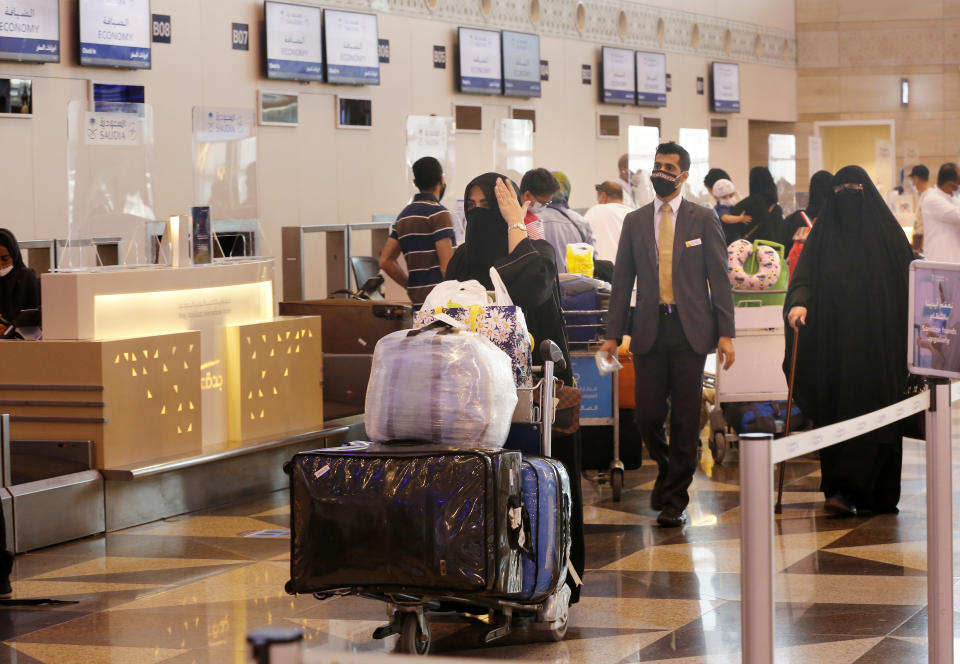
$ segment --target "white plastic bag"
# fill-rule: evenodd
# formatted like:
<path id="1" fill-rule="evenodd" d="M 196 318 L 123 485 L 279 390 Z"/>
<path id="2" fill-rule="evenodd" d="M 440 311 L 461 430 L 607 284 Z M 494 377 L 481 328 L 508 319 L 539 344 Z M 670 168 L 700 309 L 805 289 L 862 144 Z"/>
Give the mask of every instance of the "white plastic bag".
<path id="1" fill-rule="evenodd" d="M 493 304 L 500 306 L 512 306 L 513 302 L 510 296 L 506 286 L 495 267 L 491 267 L 489 273 L 494 289 L 495 300 Z"/>
<path id="2" fill-rule="evenodd" d="M 439 333 L 434 330 L 415 331 L 401 330 L 382 337 L 375 347 L 365 403 L 365 426 L 369 438 L 377 443 L 398 440 L 421 441 L 453 446 L 501 448 L 506 440 L 517 399 L 511 359 L 488 339 L 474 332 Z"/>
<path id="3" fill-rule="evenodd" d="M 485 306 L 492 303 L 484 286 L 479 281 L 473 280 L 462 282 L 454 280 L 448 280 L 436 285 L 427 296 L 422 306 L 422 310 L 433 311 L 438 309 L 455 308 L 459 307 L 468 308 L 473 305 Z"/>

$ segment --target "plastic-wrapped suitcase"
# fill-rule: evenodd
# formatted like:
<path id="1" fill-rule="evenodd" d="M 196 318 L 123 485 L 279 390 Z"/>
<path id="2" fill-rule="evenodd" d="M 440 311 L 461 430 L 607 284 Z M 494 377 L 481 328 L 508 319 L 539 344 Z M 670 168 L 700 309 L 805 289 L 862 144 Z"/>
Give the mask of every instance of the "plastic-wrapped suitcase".
<path id="1" fill-rule="evenodd" d="M 597 337 L 601 321 L 598 313 L 600 297 L 596 280 L 583 277 L 574 278 L 561 280 L 560 284 L 561 292 L 561 307 L 565 313 L 564 317 L 567 328 L 568 341 L 579 342 L 591 341 Z M 578 311 L 591 312 L 589 313 L 569 313 Z"/>
<path id="2" fill-rule="evenodd" d="M 520 548 L 521 455 L 517 451 L 497 450 L 444 449 L 433 446 L 391 446 L 355 442 L 348 446 L 297 453 L 286 467 L 291 481 L 291 578 L 286 587 L 289 593 L 311 593 L 351 587 L 361 592 L 454 593 L 502 596 L 519 592 L 522 587 Z"/>
<path id="3" fill-rule="evenodd" d="M 568 474 L 563 464 L 555 459 L 538 457 L 524 457 L 522 469 L 522 500 L 529 516 L 532 556 L 523 556 L 523 589 L 516 597 L 519 601 L 537 603 L 553 594 L 566 577 L 570 542 L 570 487 Z"/>

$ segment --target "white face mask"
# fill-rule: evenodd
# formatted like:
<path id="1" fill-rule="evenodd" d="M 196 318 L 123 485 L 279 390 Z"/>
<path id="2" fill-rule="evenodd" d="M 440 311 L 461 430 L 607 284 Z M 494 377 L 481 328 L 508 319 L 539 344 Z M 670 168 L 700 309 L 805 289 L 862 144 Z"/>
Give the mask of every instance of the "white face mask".
<path id="1" fill-rule="evenodd" d="M 14 266 L 10 264 L 10 266 L 0 269 L 0 277 L 4 277 L 5 276 L 11 272 Z"/>
<path id="2" fill-rule="evenodd" d="M 534 202 L 529 206 L 528 211 L 534 214 L 538 214 L 544 210 L 546 206 L 543 202 Z"/>

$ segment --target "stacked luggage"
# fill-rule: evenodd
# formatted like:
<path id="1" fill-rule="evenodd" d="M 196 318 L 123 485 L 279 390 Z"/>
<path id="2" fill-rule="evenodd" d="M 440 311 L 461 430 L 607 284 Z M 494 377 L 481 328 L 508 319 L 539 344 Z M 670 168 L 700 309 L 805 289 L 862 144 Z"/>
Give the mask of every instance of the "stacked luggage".
<path id="1" fill-rule="evenodd" d="M 503 449 L 518 399 L 511 358 L 479 333 L 458 329 L 455 320 L 441 320 L 417 330 L 395 332 L 382 338 L 375 349 L 366 406 L 366 429 L 373 441 L 298 453 L 286 466 L 291 481 L 291 578 L 286 587 L 291 594 L 312 593 L 320 599 L 352 593 L 389 603 L 394 620 L 375 631 L 374 639 L 399 634 L 398 651 L 425 655 L 431 643 L 425 611 L 443 609 L 474 613 L 484 609 L 494 614 L 486 641 L 509 634 L 513 614 L 535 616 L 535 625 L 559 639 L 565 635 L 569 588 L 565 585 L 570 544 L 570 480 L 562 463 L 549 458 L 523 457 L 519 451 Z M 544 422 L 548 422 L 553 399 L 545 399 Z"/>

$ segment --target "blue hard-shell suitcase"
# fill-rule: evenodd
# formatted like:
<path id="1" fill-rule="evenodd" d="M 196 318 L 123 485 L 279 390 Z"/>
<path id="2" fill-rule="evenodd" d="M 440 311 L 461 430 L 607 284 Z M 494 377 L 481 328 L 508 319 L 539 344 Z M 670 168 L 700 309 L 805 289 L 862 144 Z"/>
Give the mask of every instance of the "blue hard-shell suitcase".
<path id="1" fill-rule="evenodd" d="M 567 471 L 561 462 L 551 458 L 533 457 L 523 457 L 521 473 L 522 500 L 529 516 L 532 554 L 523 556 L 523 578 L 522 591 L 514 597 L 523 602 L 538 603 L 550 596 L 566 580 L 568 558 L 570 546 L 570 482 Z"/>

